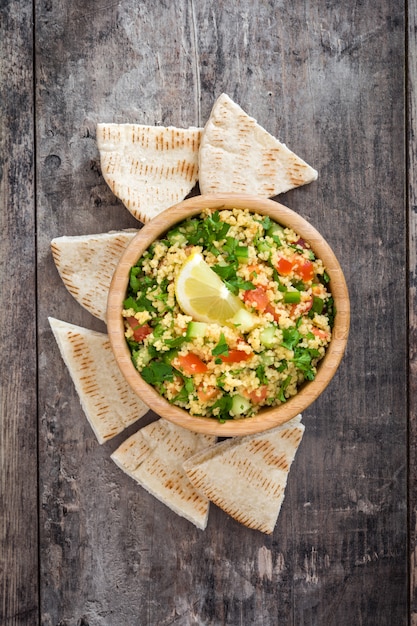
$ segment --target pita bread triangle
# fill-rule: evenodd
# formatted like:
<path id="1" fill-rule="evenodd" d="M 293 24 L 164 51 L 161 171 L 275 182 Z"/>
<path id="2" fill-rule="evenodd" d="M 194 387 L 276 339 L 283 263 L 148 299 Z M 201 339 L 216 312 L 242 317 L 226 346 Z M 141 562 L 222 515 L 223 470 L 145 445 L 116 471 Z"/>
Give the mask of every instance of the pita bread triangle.
<path id="1" fill-rule="evenodd" d="M 289 470 L 304 433 L 304 426 L 300 421 L 300 415 L 289 422 L 266 432 L 226 440 L 204 451 L 198 453 L 183 463 L 188 477 L 198 491 L 236 520 L 248 527 L 269 534 L 273 532 L 283 502 Z"/>
<path id="2" fill-rule="evenodd" d="M 202 194 L 225 193 L 249 193 L 265 197 L 272 197 L 294 188 L 315 181 L 318 175 L 316 171 L 263 128 L 226 94 L 222 94 L 216 101 L 203 131 L 199 153 L 199 185 Z"/>
<path id="3" fill-rule="evenodd" d="M 211 445 L 216 441 L 215 437 L 191 432 L 162 419 L 158 420 L 144 427 L 126 440 L 111 456 L 114 462 L 126 473 L 135 480 L 151 494 L 179 515 L 187 519 L 199 528 L 204 530 L 207 524 L 209 505 L 208 499 L 198 493 L 187 477 L 182 466 L 183 462 L 201 449 Z"/>
<path id="4" fill-rule="evenodd" d="M 136 219 L 146 223 L 165 209 L 183 200 L 196 184 L 198 177 L 198 153 L 201 136 L 201 129 L 193 127 L 186 129 L 171 127 L 149 126 L 134 124 L 97 124 L 97 143 L 100 154 L 102 175 L 112 191 L 123 203 Z"/>
<path id="5" fill-rule="evenodd" d="M 94 331 L 59 320 L 50 316 L 48 319 L 59 348 L 62 357 L 68 369 L 80 399 L 81 405 L 88 420 L 100 444 L 115 436 L 150 410 L 136 395 L 131 389 L 121 374 L 113 355 L 107 334 Z"/>
<path id="6" fill-rule="evenodd" d="M 106 322 L 107 297 L 112 277 L 122 253 L 132 239 L 139 230 L 132 229 L 122 231 L 80 236 L 65 236 L 54 238 L 51 242 L 51 250 L 56 267 L 65 286 L 79 304 L 89 311 L 92 315 Z"/>

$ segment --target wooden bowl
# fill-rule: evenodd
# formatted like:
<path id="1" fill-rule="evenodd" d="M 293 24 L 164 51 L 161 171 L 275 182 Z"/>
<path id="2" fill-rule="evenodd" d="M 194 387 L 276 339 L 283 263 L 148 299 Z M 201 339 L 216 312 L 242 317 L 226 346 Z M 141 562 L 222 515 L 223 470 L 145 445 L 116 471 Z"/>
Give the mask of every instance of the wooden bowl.
<path id="1" fill-rule="evenodd" d="M 251 195 L 218 194 L 192 197 L 164 211 L 144 226 L 133 239 L 124 252 L 115 271 L 109 292 L 107 312 L 108 334 L 117 363 L 126 380 L 139 397 L 157 414 L 176 424 L 195 432 L 224 436 L 239 436 L 263 431 L 284 423 L 303 411 L 323 392 L 336 372 L 344 353 L 349 332 L 350 310 L 348 291 L 342 270 L 332 250 L 318 231 L 299 215 L 288 208 L 272 200 L 259 198 Z M 169 229 L 186 218 L 198 214 L 206 207 L 214 209 L 246 208 L 263 215 L 268 215 L 277 222 L 292 229 L 309 244 L 317 257 L 321 259 L 330 278 L 330 289 L 336 308 L 336 313 L 331 342 L 324 357 L 319 364 L 315 380 L 304 383 L 296 395 L 280 406 L 262 409 L 253 417 L 231 420 L 221 424 L 214 418 L 192 416 L 185 410 L 172 405 L 151 386 L 144 381 L 132 363 L 131 356 L 125 337 L 122 315 L 122 304 L 126 296 L 130 269 L 154 240 L 160 237 Z"/>

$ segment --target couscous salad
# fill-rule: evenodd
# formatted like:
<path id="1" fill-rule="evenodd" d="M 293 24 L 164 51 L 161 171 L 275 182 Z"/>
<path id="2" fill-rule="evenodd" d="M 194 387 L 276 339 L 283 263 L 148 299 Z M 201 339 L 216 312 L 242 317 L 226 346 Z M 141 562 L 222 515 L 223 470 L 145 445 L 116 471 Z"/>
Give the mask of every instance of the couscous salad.
<path id="1" fill-rule="evenodd" d="M 335 312 L 327 274 L 321 260 L 316 257 L 308 244 L 291 229 L 283 227 L 266 216 L 240 209 L 207 210 L 197 217 L 188 218 L 170 230 L 147 250 L 132 268 L 123 311 L 125 334 L 135 366 L 143 378 L 171 403 L 187 410 L 191 415 L 211 417 L 221 421 L 252 416 L 262 407 L 279 405 L 295 394 L 302 382 L 315 379 L 317 364 L 323 357 L 330 341 Z"/>

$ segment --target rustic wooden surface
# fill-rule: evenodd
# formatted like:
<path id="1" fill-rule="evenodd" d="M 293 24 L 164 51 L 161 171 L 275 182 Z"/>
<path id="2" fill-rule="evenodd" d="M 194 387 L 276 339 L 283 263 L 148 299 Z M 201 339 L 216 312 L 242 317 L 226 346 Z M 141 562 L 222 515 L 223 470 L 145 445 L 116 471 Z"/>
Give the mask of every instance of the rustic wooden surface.
<path id="1" fill-rule="evenodd" d="M 0 5 L 0 52 L 2 75 L 0 96 L 1 298 L 1 476 L 0 623 L 54 626 L 207 625 L 386 625 L 417 624 L 416 531 L 417 490 L 416 359 L 417 350 L 416 291 L 416 120 L 417 114 L 416 1 L 376 0 L 372 4 L 351 0 L 220 2 L 209 0 L 168 2 L 89 0 L 1 0 Z M 204 124 L 214 100 L 223 90 L 268 129 L 319 170 L 319 181 L 278 198 L 306 218 L 328 239 L 342 264 L 350 290 L 352 310 L 351 335 L 343 365 L 322 397 L 304 413 L 305 435 L 290 474 L 285 501 L 272 537 L 243 528 L 213 506 L 206 532 L 199 531 L 135 485 L 110 459 L 110 454 L 135 427 L 100 447 L 87 423 L 49 327 L 48 315 L 104 332 L 105 326 L 77 305 L 61 283 L 50 254 L 49 243 L 54 236 L 103 232 L 138 225 L 107 188 L 101 175 L 95 137 L 96 122 L 134 122 L 183 126 Z"/>

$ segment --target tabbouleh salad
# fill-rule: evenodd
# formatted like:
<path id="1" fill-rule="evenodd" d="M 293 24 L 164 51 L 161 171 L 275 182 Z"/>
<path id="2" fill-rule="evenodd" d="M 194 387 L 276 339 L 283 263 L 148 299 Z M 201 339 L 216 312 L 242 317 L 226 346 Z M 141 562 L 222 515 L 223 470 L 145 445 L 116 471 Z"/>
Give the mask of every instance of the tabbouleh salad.
<path id="1" fill-rule="evenodd" d="M 309 245 L 290 228 L 284 228 L 269 217 L 240 209 L 206 210 L 198 216 L 186 219 L 152 244 L 132 268 L 123 311 L 125 334 L 135 366 L 143 378 L 171 403 L 187 410 L 191 415 L 211 417 L 222 421 L 253 416 L 260 408 L 279 405 L 295 394 L 303 382 L 315 379 L 317 363 L 322 359 L 330 341 L 335 312 L 332 296 L 328 288 L 329 278 L 321 260 L 316 258 Z M 197 319 L 182 309 L 178 302 L 178 279 L 192 256 L 196 265 L 208 265 L 226 287 L 237 310 L 236 314 L 224 322 Z"/>

